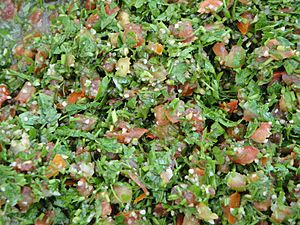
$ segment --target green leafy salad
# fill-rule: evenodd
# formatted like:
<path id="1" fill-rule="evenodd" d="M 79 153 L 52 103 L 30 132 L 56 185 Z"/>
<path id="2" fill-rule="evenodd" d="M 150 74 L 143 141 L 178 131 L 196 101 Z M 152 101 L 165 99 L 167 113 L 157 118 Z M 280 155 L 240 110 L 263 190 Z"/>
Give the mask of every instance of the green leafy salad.
<path id="1" fill-rule="evenodd" d="M 300 2 L 294 0 L 56 0 L 0 0 L 0 225 L 197 225 L 201 224 L 262 225 L 280 224 L 297 225 L 300 219 Z"/>

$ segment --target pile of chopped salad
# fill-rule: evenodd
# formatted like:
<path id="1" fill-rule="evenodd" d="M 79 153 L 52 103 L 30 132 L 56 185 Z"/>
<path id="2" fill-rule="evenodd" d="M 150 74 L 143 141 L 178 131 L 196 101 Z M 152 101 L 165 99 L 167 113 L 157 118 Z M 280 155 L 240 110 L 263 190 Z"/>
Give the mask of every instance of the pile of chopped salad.
<path id="1" fill-rule="evenodd" d="M 0 0 L 0 225 L 64 225 L 174 225 L 223 224 L 239 225 L 299 224 L 300 218 L 300 14 L 300 1 L 287 0 L 69 0 Z"/>

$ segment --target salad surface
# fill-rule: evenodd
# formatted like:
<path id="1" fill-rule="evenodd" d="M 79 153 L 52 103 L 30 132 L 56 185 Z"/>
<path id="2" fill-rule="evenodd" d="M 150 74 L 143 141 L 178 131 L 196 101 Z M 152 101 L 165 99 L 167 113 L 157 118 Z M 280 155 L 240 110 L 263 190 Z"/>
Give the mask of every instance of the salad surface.
<path id="1" fill-rule="evenodd" d="M 0 225 L 26 224 L 45 225 L 65 224 L 142 225 L 172 225 L 225 224 L 239 225 L 298 224 L 300 212 L 300 155 L 300 5 L 298 0 L 111 0 L 62 1 L 0 0 Z"/>

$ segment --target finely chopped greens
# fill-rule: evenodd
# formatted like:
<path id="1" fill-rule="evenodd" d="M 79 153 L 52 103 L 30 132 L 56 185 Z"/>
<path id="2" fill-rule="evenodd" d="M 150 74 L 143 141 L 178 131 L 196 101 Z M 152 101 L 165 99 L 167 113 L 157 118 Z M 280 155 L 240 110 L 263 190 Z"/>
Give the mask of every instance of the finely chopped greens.
<path id="1" fill-rule="evenodd" d="M 0 224 L 33 224 L 40 225 L 63 224 L 175 224 L 179 225 L 214 224 L 296 224 L 299 219 L 300 172 L 299 168 L 300 152 L 300 53 L 300 3 L 292 0 L 203 0 L 134 0 L 38 1 L 2 0 L 0 6 Z"/>

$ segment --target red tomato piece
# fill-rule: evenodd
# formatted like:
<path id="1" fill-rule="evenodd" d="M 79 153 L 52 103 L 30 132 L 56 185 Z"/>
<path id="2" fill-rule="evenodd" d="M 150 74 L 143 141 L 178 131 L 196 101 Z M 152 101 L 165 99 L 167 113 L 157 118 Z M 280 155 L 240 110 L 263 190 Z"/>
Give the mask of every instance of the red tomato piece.
<path id="1" fill-rule="evenodd" d="M 43 217 L 38 219 L 35 221 L 35 225 L 49 225 L 53 224 L 55 215 L 55 212 L 53 211 L 47 211 L 43 216 Z"/>
<path id="2" fill-rule="evenodd" d="M 193 30 L 192 23 L 189 21 L 180 21 L 174 25 L 170 25 L 169 28 L 172 34 L 173 35 L 177 38 L 181 39 L 185 39 L 181 42 L 187 43 L 192 41 L 196 38 L 195 37 L 193 34 L 194 31 Z"/>
<path id="3" fill-rule="evenodd" d="M 37 74 L 45 68 L 46 68 L 46 63 L 47 55 L 45 51 L 40 50 L 40 52 L 39 50 L 35 56 L 35 64 L 34 73 Z"/>
<path id="4" fill-rule="evenodd" d="M 117 7 L 111 9 L 111 7 L 109 3 L 106 3 L 105 7 L 105 11 L 108 16 L 112 16 L 110 15 L 117 13 L 120 9 L 121 8 Z"/>
<path id="5" fill-rule="evenodd" d="M 239 208 L 240 204 L 240 195 L 237 191 L 236 193 L 231 194 L 229 198 L 229 205 L 224 207 L 223 208 L 224 214 L 230 224 L 232 225 L 236 224 L 236 217 L 235 217 L 231 214 L 230 209 L 235 208 Z"/>
<path id="6" fill-rule="evenodd" d="M 1 11 L 0 9 L 0 16 L 5 20 L 9 20 L 13 19 L 13 18 L 15 15 L 16 11 L 16 7 L 13 2 L 12 0 L 5 0 L 1 3 L 5 6 L 4 7 Z"/>
<path id="7" fill-rule="evenodd" d="M 96 9 L 96 0 L 86 0 L 85 3 L 85 9 L 88 10 L 92 10 Z"/>
<path id="8" fill-rule="evenodd" d="M 70 104 L 75 104 L 79 99 L 84 97 L 84 96 L 83 92 L 74 92 L 70 94 L 67 98 L 67 102 Z"/>
<path id="9" fill-rule="evenodd" d="M 229 55 L 228 54 L 228 52 L 225 47 L 225 43 L 223 42 L 217 42 L 213 47 L 212 49 L 215 54 L 215 55 L 220 56 L 221 59 L 224 60 L 225 56 Z"/>
<path id="10" fill-rule="evenodd" d="M 96 14 L 93 14 L 89 16 L 85 23 L 85 25 L 87 29 L 91 29 L 99 20 L 99 16 L 96 12 Z"/>
<path id="11" fill-rule="evenodd" d="M 33 86 L 32 85 L 30 82 L 26 82 L 19 93 L 18 94 L 15 98 L 15 100 L 19 101 L 21 103 L 27 103 L 35 92 L 36 92 L 36 88 Z"/>
<path id="12" fill-rule="evenodd" d="M 199 9 L 198 11 L 200 14 L 204 14 L 207 13 L 205 14 L 216 12 L 223 4 L 223 2 L 219 0 L 206 0 L 202 1 L 199 5 Z"/>
<path id="13" fill-rule="evenodd" d="M 245 12 L 241 14 L 241 17 L 247 21 L 245 23 L 241 21 L 237 22 L 237 27 L 239 30 L 243 35 L 247 34 L 249 29 L 250 29 L 252 20 L 253 20 L 253 15 L 249 12 Z"/>
<path id="14" fill-rule="evenodd" d="M 35 200 L 34 201 L 34 196 L 31 188 L 26 186 L 25 185 L 22 189 L 21 194 L 23 198 L 18 202 L 18 206 L 19 206 L 21 212 L 26 212 L 29 208 L 34 202 Z"/>
<path id="15" fill-rule="evenodd" d="M 256 158 L 257 160 L 257 156 L 259 152 L 260 151 L 256 148 L 251 146 L 244 146 L 246 147 L 242 147 L 236 148 L 236 152 L 235 156 L 231 156 L 230 159 L 235 163 L 239 164 L 244 165 L 252 163 Z"/>
<path id="16" fill-rule="evenodd" d="M 124 28 L 124 32 L 125 40 L 126 38 L 129 33 L 130 32 L 134 32 L 136 36 L 136 44 L 132 47 L 137 47 L 142 45 L 144 43 L 144 39 L 142 34 L 143 30 L 142 31 L 142 26 L 138 24 L 128 23 L 130 24 L 126 24 Z"/>
<path id="17" fill-rule="evenodd" d="M 41 21 L 43 15 L 43 11 L 40 9 L 38 9 L 34 11 L 29 17 L 29 21 L 30 21 L 32 25 L 35 25 Z"/>
<path id="18" fill-rule="evenodd" d="M 261 123 L 259 128 L 257 128 L 255 132 L 252 134 L 251 139 L 256 142 L 259 143 L 264 143 L 266 142 L 268 137 L 273 133 L 270 132 L 271 124 L 272 123 L 264 122 L 262 123 Z"/>
<path id="19" fill-rule="evenodd" d="M 10 96 L 10 93 L 9 88 L 4 84 L 0 84 L 0 109 L 2 105 L 6 100 L 10 98 L 9 94 Z"/>

